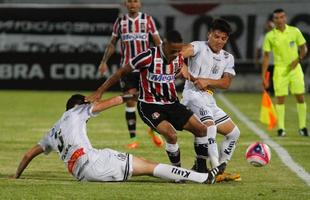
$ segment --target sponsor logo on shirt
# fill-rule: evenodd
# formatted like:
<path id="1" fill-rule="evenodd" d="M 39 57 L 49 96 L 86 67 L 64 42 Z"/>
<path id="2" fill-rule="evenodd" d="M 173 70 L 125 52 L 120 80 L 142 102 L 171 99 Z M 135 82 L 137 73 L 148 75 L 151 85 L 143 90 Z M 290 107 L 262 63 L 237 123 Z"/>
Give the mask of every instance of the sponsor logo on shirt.
<path id="1" fill-rule="evenodd" d="M 173 74 L 159 74 L 149 73 L 148 80 L 154 82 L 163 83 L 167 83 L 174 82 L 175 78 L 175 75 Z"/>
<path id="2" fill-rule="evenodd" d="M 145 33 L 125 33 L 127 34 L 122 34 L 121 39 L 122 37 L 122 41 L 126 41 L 141 40 L 146 41 L 147 39 L 147 34 Z"/>

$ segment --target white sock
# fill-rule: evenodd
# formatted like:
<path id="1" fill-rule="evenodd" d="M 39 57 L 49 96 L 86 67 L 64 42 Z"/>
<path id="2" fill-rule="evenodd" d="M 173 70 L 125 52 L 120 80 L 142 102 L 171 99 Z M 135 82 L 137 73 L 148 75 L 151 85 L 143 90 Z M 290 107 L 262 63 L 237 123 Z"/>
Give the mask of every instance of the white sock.
<path id="1" fill-rule="evenodd" d="M 153 174 L 156 177 L 162 178 L 162 179 L 178 181 L 183 180 L 187 180 L 195 182 L 202 183 L 207 180 L 208 176 L 208 174 L 206 173 L 199 173 L 179 167 L 177 167 L 165 164 L 158 164 L 155 168 Z"/>
<path id="2" fill-rule="evenodd" d="M 207 128 L 208 147 L 208 154 L 212 167 L 213 168 L 218 166 L 219 164 L 219 156 L 218 149 L 216 141 L 216 132 L 217 134 L 216 126 L 214 125 L 212 125 Z"/>
<path id="3" fill-rule="evenodd" d="M 237 142 L 240 135 L 240 131 L 238 127 L 236 125 L 233 130 L 230 133 L 226 135 L 224 140 L 222 141 L 220 151 L 220 163 L 226 162 L 230 161 L 235 149 L 236 145 Z"/>

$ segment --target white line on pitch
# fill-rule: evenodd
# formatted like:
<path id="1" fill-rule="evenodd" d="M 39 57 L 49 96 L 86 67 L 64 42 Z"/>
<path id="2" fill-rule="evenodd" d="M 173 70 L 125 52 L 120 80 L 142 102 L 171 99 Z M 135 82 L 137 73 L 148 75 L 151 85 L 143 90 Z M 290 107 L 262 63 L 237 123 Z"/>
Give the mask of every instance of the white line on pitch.
<path id="1" fill-rule="evenodd" d="M 277 143 L 272 140 L 267 134 L 265 134 L 263 130 L 256 126 L 256 124 L 254 123 L 240 111 L 226 98 L 222 94 L 218 94 L 217 97 L 235 114 L 239 119 L 241 121 L 250 129 L 263 140 L 263 142 L 267 144 L 274 149 L 277 154 L 285 165 L 289 167 L 289 169 L 298 175 L 301 179 L 305 181 L 308 186 L 310 186 L 310 175 L 309 173 L 305 171 L 305 169 L 295 162 L 286 150 L 281 146 Z"/>

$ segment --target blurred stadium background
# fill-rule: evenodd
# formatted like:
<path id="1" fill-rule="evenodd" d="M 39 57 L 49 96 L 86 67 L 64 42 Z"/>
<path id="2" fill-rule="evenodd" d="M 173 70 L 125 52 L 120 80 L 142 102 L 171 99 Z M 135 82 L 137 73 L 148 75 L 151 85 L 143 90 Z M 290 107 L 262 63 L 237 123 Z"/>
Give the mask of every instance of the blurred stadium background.
<path id="1" fill-rule="evenodd" d="M 93 91 L 119 67 L 120 53 L 116 53 L 109 61 L 109 71 L 102 76 L 97 71 L 104 50 L 110 39 L 113 23 L 118 15 L 127 11 L 120 0 L 0 0 L 0 155 L 0 199 L 282 199 L 309 199 L 310 193 L 309 186 L 288 168 L 272 148 L 272 160 L 270 165 L 262 168 L 255 168 L 249 165 L 244 158 L 244 152 L 253 141 L 262 140 L 233 112 L 220 100 L 218 105 L 229 113 L 239 127 L 242 133 L 234 156 L 228 168 L 229 172 L 241 172 L 242 182 L 231 182 L 209 186 L 194 184 L 168 184 L 161 180 L 148 177 L 138 177 L 126 183 L 85 183 L 77 182 L 68 173 L 55 153 L 50 157 L 40 156 L 28 167 L 20 180 L 9 180 L 8 176 L 13 175 L 24 152 L 38 141 L 57 119 L 64 108 L 64 103 L 73 90 L 77 91 L 86 90 Z M 229 91 L 235 91 L 225 93 L 225 97 L 270 137 L 274 141 L 285 148 L 296 162 L 302 166 L 306 172 L 310 172 L 309 139 L 297 135 L 297 116 L 293 96 L 288 97 L 288 111 L 286 120 L 288 137 L 278 138 L 274 130 L 270 131 L 258 121 L 261 97 L 260 66 L 255 64 L 256 43 L 263 33 L 266 20 L 273 10 L 280 7 L 286 10 L 289 24 L 299 27 L 310 45 L 310 0 L 304 0 L 170 0 L 142 0 L 142 11 L 150 14 L 155 18 L 161 37 L 170 29 L 178 29 L 182 34 L 186 43 L 195 40 L 205 40 L 208 25 L 213 18 L 222 17 L 231 22 L 234 32 L 225 48 L 235 56 L 237 74 Z M 145 131 L 147 126 L 139 119 L 137 127 L 142 147 L 131 151 L 125 148 L 128 136 L 123 114 L 124 106 L 119 106 L 104 113 L 89 123 L 89 137 L 95 148 L 109 147 L 120 151 L 124 151 L 159 162 L 169 163 L 165 151 L 154 146 Z M 191 134 L 178 134 L 182 155 L 182 166 L 191 168 L 194 154 Z M 309 52 L 302 64 L 308 93 L 310 88 Z M 118 92 L 108 92 L 107 96 L 119 94 L 117 84 L 113 89 Z M 307 104 L 310 105 L 310 94 L 306 95 Z M 178 84 L 182 89 L 182 80 Z"/>
<path id="2" fill-rule="evenodd" d="M 99 75 L 97 69 L 105 48 L 110 39 L 113 22 L 119 14 L 127 11 L 122 5 L 122 0 L 115 1 L 111 0 L 0 0 L 0 89 L 68 90 L 93 90 L 101 83 L 98 79 L 105 79 L 118 68 L 120 53 L 115 54 L 110 60 L 110 69 L 103 77 Z M 191 1 L 183 0 L 144 0 L 142 10 L 155 18 L 159 30 L 162 37 L 169 29 L 176 29 L 181 32 L 185 41 L 190 42 L 194 40 L 205 40 L 208 25 L 213 18 L 221 17 L 226 19 L 232 24 L 234 31 L 226 48 L 235 56 L 237 75 L 231 87 L 231 91 L 260 91 L 260 66 L 255 63 L 255 52 L 257 40 L 263 32 L 265 23 L 270 13 L 275 9 L 280 7 L 287 11 L 288 23 L 299 27 L 310 45 L 310 16 L 309 12 L 310 2 L 306 0 L 284 0 L 280 1 L 272 0 L 195 0 Z M 310 88 L 309 53 L 307 58 L 303 62 L 303 66 L 307 88 Z M 182 87 L 182 82 L 178 82 L 179 86 Z M 115 86 L 116 91 L 119 86 Z"/>

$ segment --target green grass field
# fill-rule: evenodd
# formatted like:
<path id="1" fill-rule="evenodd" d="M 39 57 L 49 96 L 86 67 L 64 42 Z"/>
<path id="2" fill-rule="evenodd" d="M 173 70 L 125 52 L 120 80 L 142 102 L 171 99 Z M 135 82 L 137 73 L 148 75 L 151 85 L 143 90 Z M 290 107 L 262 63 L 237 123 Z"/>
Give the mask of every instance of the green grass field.
<path id="1" fill-rule="evenodd" d="M 25 91 L 0 91 L 0 199 L 181 199 L 287 199 L 310 199 L 310 188 L 298 177 L 285 166 L 273 150 L 271 162 L 268 166 L 257 168 L 250 166 L 244 158 L 245 149 L 251 143 L 260 139 L 253 133 L 232 114 L 230 115 L 241 130 L 241 136 L 233 158 L 229 165 L 227 170 L 231 172 L 240 172 L 243 180 L 239 182 L 229 182 L 212 185 L 204 185 L 192 183 L 180 184 L 175 184 L 151 177 L 134 177 L 129 182 L 121 183 L 97 183 L 77 182 L 68 172 L 56 153 L 52 153 L 48 156 L 42 155 L 34 159 L 18 180 L 7 178 L 14 174 L 19 161 L 27 150 L 39 141 L 44 134 L 56 121 L 62 114 L 66 100 L 73 92 L 47 92 Z M 154 146 L 150 138 L 146 133 L 146 126 L 139 118 L 138 125 L 138 131 L 141 147 L 135 150 L 128 150 L 124 147 L 128 141 L 128 135 L 123 112 L 125 106 L 119 106 L 106 111 L 88 123 L 88 135 L 94 147 L 99 148 L 107 147 L 121 151 L 126 151 L 135 155 L 159 162 L 169 163 L 165 151 Z M 287 149 L 293 159 L 310 173 L 310 138 L 300 137 L 297 132 L 297 115 L 294 99 L 290 97 L 287 102 L 287 138 L 277 138 L 275 130 L 268 133 L 272 139 Z M 256 123 L 259 127 L 267 131 L 264 126 L 259 123 L 258 118 L 261 98 L 260 94 L 236 93 L 226 93 L 225 96 L 250 119 Z M 192 137 L 188 132 L 178 132 L 183 167 L 188 168 L 192 166 L 194 155 Z M 116 95 L 110 92 L 105 97 Z M 310 106 L 310 98 L 308 94 L 307 102 Z M 224 105 L 223 109 L 230 113 Z M 308 129 L 310 117 L 308 113 Z M 222 136 L 217 136 L 220 141 Z M 218 105 L 222 106 L 219 100 Z"/>

